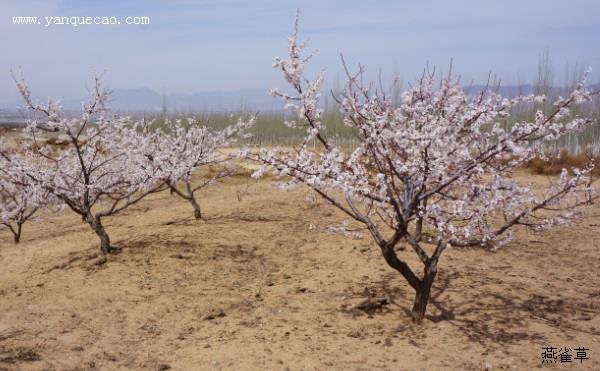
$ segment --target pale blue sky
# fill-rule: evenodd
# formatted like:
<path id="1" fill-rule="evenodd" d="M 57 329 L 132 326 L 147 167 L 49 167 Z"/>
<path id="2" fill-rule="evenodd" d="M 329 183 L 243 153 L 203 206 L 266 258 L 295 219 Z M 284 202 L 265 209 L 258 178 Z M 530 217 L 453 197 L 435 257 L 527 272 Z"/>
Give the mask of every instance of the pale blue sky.
<path id="1" fill-rule="evenodd" d="M 313 62 L 314 69 L 325 68 L 330 84 L 340 75 L 339 53 L 343 53 L 350 64 L 362 63 L 374 74 L 380 67 L 389 75 L 396 70 L 407 80 L 413 79 L 427 63 L 444 68 L 453 57 L 455 70 L 468 80 L 484 81 L 491 70 L 508 84 L 533 81 L 539 55 L 548 47 L 559 80 L 563 78 L 565 65 L 591 66 L 596 69 L 591 79 L 596 83 L 600 74 L 600 0 L 527 0 L 477 1 L 471 0 L 373 1 L 288 1 L 278 0 L 238 1 L 234 0 L 206 1 L 179 0 L 101 1 L 50 0 L 41 1 L 3 0 L 0 4 L 0 38 L 4 51 L 0 60 L 0 99 L 10 99 L 16 95 L 8 69 L 22 67 L 36 95 L 51 95 L 68 99 L 82 96 L 92 71 L 107 70 L 106 80 L 111 88 L 150 87 L 160 92 L 164 87 L 169 93 L 284 86 L 278 73 L 270 67 L 273 56 L 284 55 L 295 9 L 301 8 L 301 35 L 311 38 L 311 46 L 320 50 Z M 150 16 L 151 24 L 147 26 L 25 26 L 12 24 L 12 16 L 115 16 L 122 20 L 127 16 Z"/>

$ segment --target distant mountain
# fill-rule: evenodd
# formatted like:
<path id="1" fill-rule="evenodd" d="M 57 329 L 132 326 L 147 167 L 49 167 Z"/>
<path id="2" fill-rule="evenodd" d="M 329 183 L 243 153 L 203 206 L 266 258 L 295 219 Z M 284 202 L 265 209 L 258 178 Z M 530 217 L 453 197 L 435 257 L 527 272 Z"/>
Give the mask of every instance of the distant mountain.
<path id="1" fill-rule="evenodd" d="M 168 108 L 177 111 L 217 111 L 246 110 L 250 111 L 261 110 L 278 110 L 282 106 L 280 100 L 276 99 L 269 95 L 267 89 L 245 89 L 236 91 L 223 91 L 199 92 L 192 94 L 175 94 L 168 96 L 167 103 Z"/>
<path id="2" fill-rule="evenodd" d="M 247 110 L 272 110 L 280 108 L 280 102 L 271 97 L 265 89 L 245 89 L 236 91 L 216 91 L 198 92 L 190 94 L 167 94 L 164 104 L 169 112 L 199 112 L 210 111 L 217 112 Z M 140 88 L 138 89 L 115 89 L 111 95 L 111 106 L 114 111 L 138 111 L 161 112 L 163 108 L 163 95 L 149 88 Z M 78 109 L 82 103 L 75 101 L 64 101 L 62 106 L 66 109 Z"/>
<path id="3" fill-rule="evenodd" d="M 281 101 L 270 96 L 267 89 L 244 89 L 233 91 L 209 91 L 186 94 L 167 94 L 166 99 L 166 107 L 169 112 L 206 112 L 249 111 L 278 111 L 282 109 Z M 111 99 L 111 107 L 117 111 L 140 112 L 161 112 L 163 105 L 163 95 L 149 88 L 138 88 L 136 89 L 117 89 L 112 92 Z M 501 86 L 497 91 L 504 96 L 510 97 L 520 94 L 527 95 L 537 91 L 537 87 L 533 85 L 520 85 L 516 86 Z M 14 111 L 23 106 L 21 101 L 15 100 L 11 101 L 0 102 L 0 110 L 9 111 Z M 62 102 L 64 109 L 69 110 L 80 110 L 82 100 L 67 100 Z M 475 94 L 486 87 L 482 85 L 474 85 L 466 88 L 470 94 Z M 551 87 L 549 92 L 553 95 L 568 93 L 566 88 Z M 600 84 L 595 84 L 588 87 L 593 90 L 600 90 Z M 42 97 L 40 101 L 45 101 Z"/>
<path id="4" fill-rule="evenodd" d="M 538 86 L 534 85 L 525 84 L 523 85 L 514 85 L 500 86 L 497 91 L 503 96 L 508 97 L 513 97 L 519 95 L 528 95 L 537 93 L 539 91 Z M 547 93 L 553 96 L 561 95 L 565 95 L 570 93 L 570 89 L 562 87 L 549 87 Z M 481 91 L 487 87 L 483 85 L 474 85 L 467 90 L 473 94 Z M 587 88 L 593 91 L 600 91 L 600 84 L 592 84 L 587 86 Z"/>
<path id="5" fill-rule="evenodd" d="M 244 89 L 235 91 L 210 91 L 187 94 L 166 94 L 166 107 L 169 112 L 184 112 L 191 111 L 195 112 L 206 111 L 220 112 L 246 110 L 251 111 L 266 111 L 277 110 L 281 108 L 281 102 L 269 95 L 267 89 Z M 138 88 L 136 89 L 116 89 L 111 92 L 111 108 L 116 111 L 161 112 L 163 107 L 163 95 L 149 88 Z M 15 98 L 14 100 L 0 102 L 0 110 L 14 111 L 23 107 L 23 103 Z M 70 100 L 63 100 L 62 105 L 64 110 L 80 110 L 82 101 L 86 98 Z M 44 102 L 47 97 L 33 97 L 36 101 Z"/>
<path id="6" fill-rule="evenodd" d="M 120 89 L 114 90 L 111 94 L 110 103 L 111 107 L 117 110 L 160 110 L 162 105 L 162 96 L 150 88 L 139 88 L 137 89 Z"/>

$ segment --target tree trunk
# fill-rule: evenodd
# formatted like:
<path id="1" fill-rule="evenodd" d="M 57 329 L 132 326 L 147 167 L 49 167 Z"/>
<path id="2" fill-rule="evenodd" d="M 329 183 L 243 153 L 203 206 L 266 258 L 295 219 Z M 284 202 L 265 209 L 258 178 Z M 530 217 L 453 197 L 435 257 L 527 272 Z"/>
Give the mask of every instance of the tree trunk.
<path id="1" fill-rule="evenodd" d="M 21 223 L 17 223 L 17 227 L 13 234 L 14 239 L 14 243 L 17 244 L 21 241 L 20 240 L 22 229 L 22 225 Z"/>
<path id="2" fill-rule="evenodd" d="M 411 314 L 413 322 L 420 324 L 423 320 L 425 316 L 427 306 L 430 296 L 431 288 L 435 278 L 437 271 L 437 261 L 428 263 L 424 270 L 424 276 L 419 285 L 416 289 L 416 293 L 414 302 Z"/>
<path id="3" fill-rule="evenodd" d="M 104 255 L 117 251 L 110 245 L 110 238 L 101 222 L 100 217 L 95 217 L 92 215 L 88 215 L 86 218 L 88 223 L 100 239 L 100 246 L 101 250 Z"/>
<path id="4" fill-rule="evenodd" d="M 192 195 L 189 200 L 190 203 L 194 209 L 194 215 L 195 219 L 201 219 L 202 215 L 200 206 L 193 195 Z"/>
<path id="5" fill-rule="evenodd" d="M 415 298 L 411 312 L 411 317 L 415 323 L 420 324 L 425 317 L 426 309 L 430 298 L 431 288 L 436 276 L 439 257 L 448 245 L 444 241 L 440 239 L 433 254 L 429 258 L 416 241 L 416 251 L 424 265 L 424 271 L 423 278 L 417 277 L 406 262 L 399 259 L 394 249 L 395 244 L 404 236 L 398 234 L 390 241 L 385 241 L 381 240 L 379 244 L 384 257 L 388 265 L 400 272 L 410 285 L 416 292 Z"/>

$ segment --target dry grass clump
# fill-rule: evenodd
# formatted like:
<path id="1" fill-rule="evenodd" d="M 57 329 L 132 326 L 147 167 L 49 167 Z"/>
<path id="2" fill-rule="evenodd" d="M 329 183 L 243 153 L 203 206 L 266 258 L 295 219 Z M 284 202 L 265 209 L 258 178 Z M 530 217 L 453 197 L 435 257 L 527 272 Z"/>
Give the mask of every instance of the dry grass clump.
<path id="1" fill-rule="evenodd" d="M 544 160 L 538 157 L 534 158 L 525 165 L 525 168 L 529 170 L 534 174 L 547 175 L 553 175 L 560 174 L 563 168 L 570 170 L 573 168 L 584 168 L 593 160 L 596 166 L 592 173 L 595 175 L 600 175 L 600 158 L 583 154 L 575 155 L 570 154 L 566 151 L 562 151 L 556 156 L 548 156 L 548 160 Z"/>
<path id="2" fill-rule="evenodd" d="M 206 167 L 201 169 L 194 174 L 195 177 L 201 179 L 220 178 L 224 176 L 236 178 L 250 178 L 253 172 L 254 171 L 240 164 L 232 163 L 226 165 L 210 165 Z"/>

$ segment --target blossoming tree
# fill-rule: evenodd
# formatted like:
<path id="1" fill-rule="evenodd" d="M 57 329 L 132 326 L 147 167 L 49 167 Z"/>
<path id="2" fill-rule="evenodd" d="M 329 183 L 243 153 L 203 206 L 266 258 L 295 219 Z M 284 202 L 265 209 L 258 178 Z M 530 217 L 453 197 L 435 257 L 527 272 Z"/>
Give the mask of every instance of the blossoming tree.
<path id="1" fill-rule="evenodd" d="M 184 120 L 168 120 L 160 127 L 155 129 L 143 122 L 138 125 L 140 132 L 144 135 L 141 147 L 145 146 L 146 157 L 153 162 L 157 170 L 153 176 L 166 184 L 172 193 L 189 202 L 193 209 L 195 218 L 199 220 L 202 216 L 200 204 L 197 197 L 198 191 L 222 178 L 235 174 L 237 170 L 231 165 L 231 161 L 235 156 L 222 153 L 221 149 L 232 144 L 245 135 L 247 130 L 254 124 L 255 118 L 251 116 L 248 120 L 238 119 L 237 123 L 229 126 L 222 130 L 214 130 L 206 126 L 202 126 L 193 119 Z M 208 176 L 196 184 L 192 182 L 192 175 L 203 170 L 207 170 Z M 212 167 L 220 168 L 213 174 L 208 173 Z"/>
<path id="2" fill-rule="evenodd" d="M 50 193 L 86 221 L 100 239 L 100 247 L 103 254 L 100 262 L 106 261 L 106 254 L 119 251 L 112 244 L 102 222 L 103 218 L 116 214 L 143 199 L 146 195 L 160 190 L 164 186 L 152 175 L 158 170 L 137 145 L 144 140 L 132 124 L 126 120 L 109 118 L 107 104 L 109 94 L 102 86 L 100 78 L 95 77 L 90 100 L 82 104 L 82 112 L 79 118 L 71 118 L 65 117 L 58 102 L 49 99 L 46 105 L 34 103 L 29 89 L 23 78 L 15 79 L 19 91 L 29 109 L 43 113 L 47 118 L 47 122 L 42 127 L 35 119 L 30 123 L 25 133 L 31 144 L 37 159 L 41 164 L 24 170 L 28 177 L 45 191 Z M 64 145 L 59 147 L 46 144 L 40 138 L 40 130 L 53 130 L 66 138 Z"/>
<path id="3" fill-rule="evenodd" d="M 509 127 L 500 123 L 507 120 L 515 106 L 545 99 L 542 95 L 505 99 L 489 89 L 470 97 L 451 74 L 437 84 L 433 73 L 425 72 L 415 85 L 403 94 L 401 104 L 395 107 L 385 91 L 363 84 L 363 68 L 352 74 L 345 65 L 347 80 L 340 102 L 344 123 L 355 129 L 357 144 L 353 150 L 347 152 L 325 135 L 318 101 L 323 73 L 312 80 L 306 78 L 304 72 L 305 62 L 312 56 L 302 57 L 304 45 L 297 42 L 298 18 L 289 42 L 288 58 L 275 58 L 274 67 L 281 70 L 292 92 L 273 91 L 298 117 L 287 125 L 306 127 L 306 138 L 298 148 L 264 148 L 252 157 L 264 165 L 254 174 L 258 176 L 269 170 L 288 179 L 287 185 L 305 184 L 341 211 L 352 221 L 370 234 L 378 246 L 387 264 L 401 274 L 416 293 L 412 310 L 413 321 L 423 321 L 441 254 L 451 248 L 479 247 L 493 249 L 510 240 L 514 228 L 520 226 L 537 230 L 567 224 L 578 215 L 578 207 L 587 202 L 590 190 L 589 175 L 593 165 L 582 169 L 573 169 L 570 176 L 566 169 L 542 194 L 534 192 L 533 186 L 515 179 L 515 169 L 540 153 L 529 143 L 541 140 L 554 140 L 565 134 L 579 131 L 591 121 L 573 114 L 570 107 L 590 100 L 590 93 L 581 82 L 568 96 L 556 100 L 552 114 L 537 113 L 533 122 L 518 122 Z M 421 264 L 421 275 L 407 264 L 406 255 L 412 249 Z M 321 149 L 313 149 L 307 145 L 315 141 Z M 351 233 L 347 227 L 337 227 L 338 231 Z"/>
<path id="4" fill-rule="evenodd" d="M 34 159 L 32 155 L 29 151 L 23 151 L 19 154 L 12 153 L 10 157 L 4 154 L 8 153 L 6 143 L 0 137 L 0 224 L 8 228 L 13 235 L 13 239 L 15 243 L 19 243 L 21 238 L 22 230 L 24 224 L 38 215 L 41 209 L 46 208 L 50 209 L 54 202 L 52 195 L 29 177 L 25 169 L 32 169 L 26 165 L 30 164 Z"/>

